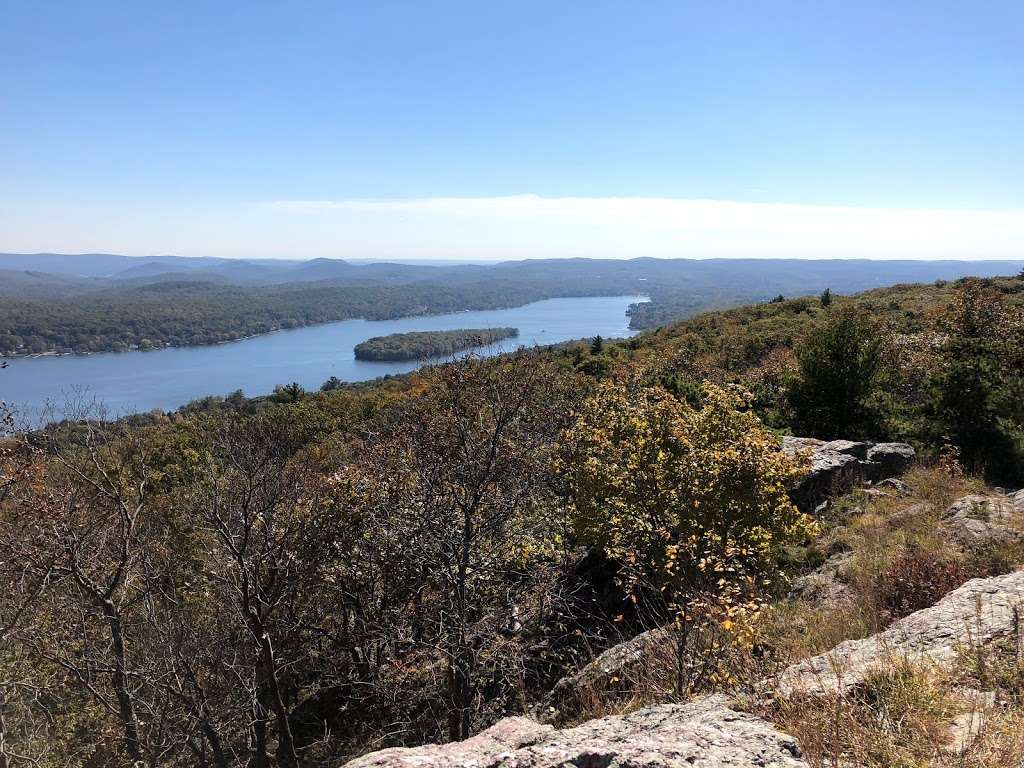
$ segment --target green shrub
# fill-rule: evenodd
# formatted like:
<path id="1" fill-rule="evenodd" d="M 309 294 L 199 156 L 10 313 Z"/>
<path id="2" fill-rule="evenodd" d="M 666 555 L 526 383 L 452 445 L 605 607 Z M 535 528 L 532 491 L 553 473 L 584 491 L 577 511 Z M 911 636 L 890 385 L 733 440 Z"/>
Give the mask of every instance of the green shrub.
<path id="1" fill-rule="evenodd" d="M 838 312 L 812 333 L 797 351 L 797 373 L 789 383 L 787 396 L 795 418 L 795 426 L 804 433 L 828 439 L 845 438 L 849 439 L 876 436 L 879 419 L 872 406 L 871 398 L 880 388 L 884 374 L 883 361 L 883 338 L 876 326 L 862 313 L 848 308 Z"/>

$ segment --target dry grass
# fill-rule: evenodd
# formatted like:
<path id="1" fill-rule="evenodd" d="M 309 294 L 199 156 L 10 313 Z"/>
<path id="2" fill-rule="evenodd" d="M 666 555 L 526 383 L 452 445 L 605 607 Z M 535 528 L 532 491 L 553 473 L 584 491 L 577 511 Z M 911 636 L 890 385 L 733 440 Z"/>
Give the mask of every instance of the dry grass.
<path id="1" fill-rule="evenodd" d="M 762 677 L 767 677 L 796 662 L 827 651 L 846 640 L 866 637 L 879 630 L 878 618 L 873 608 L 866 608 L 856 603 L 838 605 L 829 610 L 800 601 L 788 601 L 774 604 L 766 614 L 760 628 L 760 650 L 766 657 Z"/>
<path id="2" fill-rule="evenodd" d="M 1003 638 L 983 646 L 965 648 L 961 650 L 959 661 L 952 676 L 954 682 L 965 687 L 998 692 L 1004 703 L 1024 710 L 1024 623 L 1024 619 L 1018 618 L 1017 631 L 1014 636 Z M 1024 613 L 1024 605 L 1018 611 L 1018 616 Z"/>
<path id="3" fill-rule="evenodd" d="M 986 486 L 982 480 L 964 475 L 954 466 L 933 465 L 935 466 L 917 466 L 909 470 L 903 478 L 911 489 L 913 498 L 918 501 L 927 503 L 938 510 L 944 510 L 955 500 L 965 495 L 985 492 Z"/>
<path id="4" fill-rule="evenodd" d="M 847 694 L 820 698 L 794 698 L 758 707 L 759 711 L 798 739 L 811 766 L 933 766 L 944 768 L 1020 768 L 1024 759 L 1024 627 L 1020 637 L 986 647 L 965 649 L 955 669 L 945 671 L 897 664 Z M 992 493 L 981 482 L 944 467 L 917 467 L 904 478 L 911 491 L 906 497 L 880 497 L 855 491 L 834 504 L 817 546 L 824 552 L 844 554 L 837 576 L 845 587 L 845 599 L 829 606 L 803 600 L 782 601 L 774 606 L 762 628 L 763 656 L 772 660 L 765 673 L 828 650 L 844 640 L 870 636 L 902 614 L 931 603 L 970 577 L 1005 572 L 1024 563 L 1024 546 L 994 545 L 982 551 L 961 551 L 943 531 L 942 514 L 955 500 L 965 495 Z M 955 744 L 951 728 L 956 717 L 981 724 L 979 733 L 971 733 L 966 746 Z M 978 701 L 963 692 L 973 690 L 994 693 L 996 708 L 984 713 L 971 711 Z"/>
<path id="5" fill-rule="evenodd" d="M 824 651 L 845 640 L 861 638 L 877 632 L 902 615 L 931 604 L 969 578 L 1006 572 L 1024 561 L 1024 546 L 1007 545 L 981 552 L 960 551 L 942 528 L 942 514 L 954 500 L 966 495 L 987 492 L 983 482 L 941 466 L 913 468 L 904 478 L 911 491 L 907 496 L 871 496 L 858 490 L 836 501 L 824 522 L 820 540 L 814 544 L 816 551 L 842 557 L 837 576 L 846 598 L 826 604 L 811 600 L 783 600 L 773 605 L 762 627 L 761 648 L 781 666 Z"/>
<path id="6" fill-rule="evenodd" d="M 792 663 L 829 650 L 844 640 L 862 638 L 878 632 L 901 614 L 935 601 L 968 578 L 1004 572 L 1024 562 L 1024 548 L 1002 546 L 975 553 L 960 550 L 943 531 L 942 514 L 958 497 L 992 492 L 979 481 L 940 466 L 915 468 L 904 477 L 910 491 L 907 496 L 879 496 L 856 491 L 838 500 L 824 519 L 820 538 L 805 554 L 805 563 L 814 564 L 830 557 L 843 596 L 825 604 L 814 598 L 779 600 L 761 614 L 752 653 L 727 657 L 732 691 L 749 691 L 749 706 L 798 739 L 808 763 L 816 768 L 848 767 L 933 766 L 937 768 L 1021 768 L 1024 758 L 1024 625 L 1019 639 L 964 650 L 955 668 L 943 670 L 897 662 L 844 695 L 765 701 L 756 694 L 758 684 Z M 666 647 L 650 655 L 628 680 L 617 681 L 618 690 L 595 693 L 580 719 L 630 711 L 647 704 L 679 699 L 668 683 L 673 658 Z M 957 718 L 981 722 L 980 732 L 971 732 L 965 749 L 951 729 Z M 996 705 L 982 713 L 971 710 L 978 705 L 971 691 L 994 692 Z"/>
<path id="7" fill-rule="evenodd" d="M 950 754 L 937 764 L 943 768 L 1018 768 L 1024 764 L 1024 711 L 1017 709 L 994 713 L 987 721 L 986 726 L 970 746 L 961 754 Z"/>
<path id="8" fill-rule="evenodd" d="M 735 626 L 726 632 L 717 621 L 699 622 L 686 629 L 667 627 L 652 631 L 649 642 L 637 649 L 635 658 L 574 688 L 574 699 L 558 702 L 561 709 L 553 719 L 563 725 L 615 714 L 624 714 L 649 705 L 670 702 L 683 702 L 705 693 L 748 687 L 751 681 L 760 680 L 763 674 L 763 663 L 752 651 L 750 644 L 754 635 L 751 623 L 737 617 Z"/>
<path id="9" fill-rule="evenodd" d="M 760 704 L 757 710 L 800 741 L 806 761 L 815 768 L 830 768 L 834 766 L 928 766 L 936 768 L 1018 768 L 1024 761 L 1024 631 L 988 645 L 962 649 L 960 662 L 949 670 L 898 661 L 847 693 L 821 697 L 793 697 Z"/>
<path id="10" fill-rule="evenodd" d="M 940 681 L 932 671 L 902 663 L 887 672 L 872 676 L 850 693 L 823 698 L 796 698 L 777 702 L 765 712 L 781 729 L 797 738 L 808 763 L 816 768 L 830 766 L 913 766 L 928 765 L 941 756 L 943 747 L 950 740 L 949 724 L 957 710 L 955 702 L 942 687 Z"/>

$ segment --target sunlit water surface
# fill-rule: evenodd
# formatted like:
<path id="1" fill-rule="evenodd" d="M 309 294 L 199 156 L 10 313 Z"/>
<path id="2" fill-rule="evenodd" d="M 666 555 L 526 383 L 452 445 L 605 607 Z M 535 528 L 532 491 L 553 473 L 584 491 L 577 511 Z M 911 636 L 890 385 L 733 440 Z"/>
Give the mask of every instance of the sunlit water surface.
<path id="1" fill-rule="evenodd" d="M 98 401 L 113 415 L 159 409 L 169 410 L 207 395 L 224 395 L 241 388 L 249 396 L 269 393 L 275 385 L 297 382 L 307 389 L 315 389 L 333 375 L 345 381 L 361 381 L 415 370 L 423 361 L 397 362 L 356 361 L 353 346 L 371 337 L 399 332 L 516 326 L 519 337 L 474 350 L 474 354 L 490 355 L 524 346 L 545 345 L 598 335 L 611 339 L 632 336 L 626 309 L 644 296 L 553 298 L 510 309 L 474 311 L 380 321 L 350 320 L 280 332 L 220 345 L 112 353 L 11 359 L 0 373 L 0 399 L 15 406 L 23 423 L 35 423 L 51 405 L 59 412 L 69 401 Z"/>

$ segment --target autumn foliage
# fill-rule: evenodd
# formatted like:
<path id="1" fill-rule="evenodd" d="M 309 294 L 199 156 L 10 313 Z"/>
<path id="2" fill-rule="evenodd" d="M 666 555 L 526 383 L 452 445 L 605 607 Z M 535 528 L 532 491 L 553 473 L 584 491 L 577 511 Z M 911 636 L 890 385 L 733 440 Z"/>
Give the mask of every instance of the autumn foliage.
<path id="1" fill-rule="evenodd" d="M 629 391 L 606 384 L 586 403 L 575 426 L 565 434 L 559 468 L 567 490 L 576 529 L 586 543 L 602 547 L 622 566 L 622 575 L 644 612 L 657 624 L 669 622 L 676 626 L 679 646 L 676 692 L 681 694 L 721 674 L 717 664 L 721 632 L 739 634 L 748 629 L 782 546 L 809 535 L 813 523 L 790 502 L 786 488 L 800 472 L 778 449 L 778 443 L 746 407 L 748 395 L 712 385 L 705 385 L 700 409 L 659 389 Z M 693 654 L 694 643 L 706 646 L 701 654 Z"/>

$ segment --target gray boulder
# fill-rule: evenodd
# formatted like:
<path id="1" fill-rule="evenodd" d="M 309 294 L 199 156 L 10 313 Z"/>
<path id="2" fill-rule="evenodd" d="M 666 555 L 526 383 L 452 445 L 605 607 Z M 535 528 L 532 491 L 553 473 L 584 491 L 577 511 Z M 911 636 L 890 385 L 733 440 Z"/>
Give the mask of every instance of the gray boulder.
<path id="1" fill-rule="evenodd" d="M 817 439 L 787 436 L 782 439 L 782 451 L 790 457 L 806 456 L 809 462 L 808 472 L 791 492 L 792 501 L 804 512 L 814 511 L 824 501 L 847 492 L 864 481 L 877 481 L 894 477 L 905 471 L 913 461 L 916 452 L 910 445 L 903 443 L 872 443 L 841 440 L 826 442 Z"/>
<path id="2" fill-rule="evenodd" d="M 870 475 L 869 479 L 875 480 L 894 477 L 903 474 L 913 462 L 915 457 L 915 449 L 907 443 L 880 443 L 869 446 L 866 456 L 867 468 Z"/>
<path id="3" fill-rule="evenodd" d="M 946 511 L 943 517 L 944 524 L 956 541 L 963 546 L 973 548 L 994 544 L 1008 543 L 1021 538 L 1024 533 L 1013 523 L 1024 511 L 1019 509 L 1013 497 L 995 496 L 969 495 L 956 500 Z"/>
<path id="4" fill-rule="evenodd" d="M 896 622 L 882 632 L 868 638 L 843 642 L 827 653 L 816 656 L 787 668 L 770 687 L 779 695 L 786 696 L 797 694 L 816 696 L 845 691 L 861 683 L 870 672 L 890 667 L 896 659 L 922 663 L 947 664 L 955 660 L 962 649 L 1008 635 L 1015 630 L 1015 616 L 1024 606 L 1024 569 L 1002 576 L 971 580 L 947 595 L 935 605 L 912 614 Z"/>
<path id="5" fill-rule="evenodd" d="M 654 706 L 623 716 L 611 716 L 594 720 L 573 728 L 558 730 L 519 717 L 506 719 L 469 740 L 452 744 L 382 750 L 348 762 L 349 768 L 564 768 L 678 768 L 685 765 L 706 768 L 757 766 L 768 768 L 792 768 L 805 767 L 795 740 L 758 717 L 731 709 L 725 697 L 711 696 L 687 704 Z"/>
<path id="6" fill-rule="evenodd" d="M 553 726 L 540 724 L 526 717 L 510 717 L 504 719 L 482 732 L 466 740 L 439 745 L 431 744 L 413 748 L 390 748 L 371 753 L 350 761 L 346 765 L 352 768 L 368 768 L 372 766 L 384 768 L 424 768 L 428 767 L 445 768 L 460 766 L 479 768 L 501 764 L 501 757 L 542 741 L 554 732 Z"/>
<path id="7" fill-rule="evenodd" d="M 613 685 L 613 681 L 630 681 L 631 687 L 637 677 L 643 674 L 645 664 L 660 651 L 670 647 L 672 640 L 668 629 L 657 627 L 607 649 L 577 671 L 560 679 L 545 699 L 543 710 L 545 718 L 575 712 L 594 695 L 599 695 Z"/>
<path id="8" fill-rule="evenodd" d="M 849 489 L 861 479 L 860 461 L 854 456 L 848 453 L 841 453 L 825 448 L 824 442 L 807 438 L 784 437 L 781 450 L 790 457 L 807 456 L 808 471 L 795 487 L 791 489 L 790 495 L 797 507 L 806 512 L 812 511 L 824 501 Z"/>
<path id="9" fill-rule="evenodd" d="M 849 602 L 852 596 L 850 588 L 843 580 L 844 571 L 848 568 L 851 558 L 848 553 L 841 553 L 831 557 L 811 573 L 795 578 L 792 582 L 789 594 L 790 598 L 813 601 L 821 605 L 835 607 Z"/>
<path id="10" fill-rule="evenodd" d="M 819 450 L 849 455 L 861 461 L 866 460 L 871 444 L 864 442 L 860 442 L 845 440 L 835 440 L 824 443 L 819 446 Z"/>
<path id="11" fill-rule="evenodd" d="M 782 436 L 782 451 L 791 456 L 798 451 L 814 451 L 825 445 L 825 441 L 814 438 L 790 436 Z"/>

